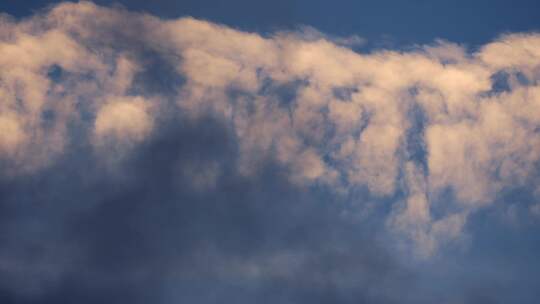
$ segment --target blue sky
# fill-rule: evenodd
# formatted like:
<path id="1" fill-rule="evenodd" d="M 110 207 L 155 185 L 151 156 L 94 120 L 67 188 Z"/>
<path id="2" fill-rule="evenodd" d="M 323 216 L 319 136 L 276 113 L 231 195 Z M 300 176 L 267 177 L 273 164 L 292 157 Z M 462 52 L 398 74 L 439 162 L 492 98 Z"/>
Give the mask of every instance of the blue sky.
<path id="1" fill-rule="evenodd" d="M 540 263 L 537 257 L 540 244 L 540 8 L 537 1 L 246 1 L 145 1 L 87 2 L 3 1 L 0 7 L 0 111 L 0 303 L 34 303 L 311 303 L 537 303 L 540 298 Z"/>
<path id="2" fill-rule="evenodd" d="M 318 0 L 312 1 L 301 0 L 253 1 L 243 0 L 221 1 L 208 0 L 198 1 L 191 0 L 179 1 L 166 0 L 148 1 L 135 0 L 115 1 L 100 0 L 95 2 L 103 5 L 120 4 L 131 10 L 146 12 L 168 18 L 191 16 L 225 24 L 233 27 L 255 32 L 270 32 L 277 29 L 294 28 L 300 25 L 308 25 L 326 33 L 343 36 L 358 35 L 367 39 L 375 45 L 387 40 L 398 45 L 422 44 L 431 42 L 438 38 L 475 46 L 489 41 L 506 32 L 534 31 L 540 29 L 540 9 L 538 1 L 530 0 L 504 1 L 506 0 L 448 1 L 443 0 L 427 1 L 423 0 L 399 1 L 386 0 L 380 1 L 357 1 L 351 0 L 327 1 Z M 18 17 L 28 16 L 37 10 L 57 1 L 35 0 L 26 1 L 4 1 L 0 6 L 0 10 Z"/>

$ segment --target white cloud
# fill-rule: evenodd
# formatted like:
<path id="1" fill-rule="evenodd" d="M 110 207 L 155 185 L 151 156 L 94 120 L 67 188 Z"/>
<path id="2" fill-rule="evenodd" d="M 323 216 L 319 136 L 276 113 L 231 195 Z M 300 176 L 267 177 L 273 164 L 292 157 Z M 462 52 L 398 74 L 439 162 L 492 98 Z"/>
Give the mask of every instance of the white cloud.
<path id="1" fill-rule="evenodd" d="M 149 106 L 144 100 L 138 97 L 133 98 L 123 97 L 113 97 L 108 100 L 98 111 L 95 122 L 94 133 L 97 146 L 110 142 L 124 144 L 137 143 L 143 140 L 148 136 L 152 129 L 153 124 L 152 119 L 148 111 Z"/>
<path id="2" fill-rule="evenodd" d="M 88 2 L 60 4 L 47 14 L 16 23 L 2 19 L 0 38 L 0 155 L 36 169 L 44 166 L 63 150 L 69 140 L 69 126 L 91 124 L 92 130 L 88 140 L 100 148 L 112 143 L 134 148 L 153 133 L 156 115 L 169 111 L 181 111 L 195 118 L 210 112 L 229 122 L 239 141 L 239 170 L 248 176 L 257 169 L 261 159 L 273 158 L 289 168 L 291 181 L 300 184 L 320 183 L 336 189 L 366 187 L 375 196 L 392 196 L 399 190 L 406 191 L 405 206 L 390 215 L 391 228 L 410 238 L 429 253 L 434 252 L 441 240 L 458 238 L 469 212 L 489 205 L 503 188 L 521 185 L 533 178 L 532 171 L 540 158 L 540 36 L 536 34 L 518 34 L 506 35 L 471 54 L 458 45 L 442 41 L 407 52 L 385 51 L 361 54 L 346 47 L 349 42 L 309 32 L 282 32 L 265 37 L 190 18 L 165 21 L 151 16 L 96 6 Z M 162 57 L 186 82 L 173 89 L 176 106 L 133 90 L 136 77 L 150 64 L 142 59 L 149 52 Z M 427 170 L 421 170 L 419 162 L 406 160 L 407 132 L 425 132 L 419 135 L 425 141 Z M 431 201 L 448 189 L 455 193 L 459 211 L 435 219 L 430 216 Z M 501 70 L 510 74 L 510 91 L 491 92 L 493 75 Z M 424 131 L 411 129 L 414 124 L 409 112 L 417 106 L 425 113 Z M 296 90 L 288 102 L 281 99 L 278 87 L 290 85 Z M 50 79 L 48 70 L 57 65 L 64 73 L 61 80 Z M 201 184 L 215 180 L 214 168 L 201 176 Z M 336 90 L 348 90 L 347 98 L 336 96 Z"/>
<path id="3" fill-rule="evenodd" d="M 0 153 L 4 154 L 8 156 L 13 156 L 21 145 L 26 141 L 26 135 L 17 119 L 14 115 L 5 114 L 0 117 Z"/>

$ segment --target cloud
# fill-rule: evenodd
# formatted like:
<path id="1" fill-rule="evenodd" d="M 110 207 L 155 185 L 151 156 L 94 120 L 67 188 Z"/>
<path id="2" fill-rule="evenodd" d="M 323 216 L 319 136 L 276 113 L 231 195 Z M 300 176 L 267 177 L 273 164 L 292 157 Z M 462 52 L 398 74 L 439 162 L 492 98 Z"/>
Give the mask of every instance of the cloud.
<path id="1" fill-rule="evenodd" d="M 139 97 L 131 99 L 125 98 L 112 98 L 98 110 L 95 121 L 94 132 L 96 138 L 97 146 L 108 140 L 119 142 L 137 142 L 142 140 L 148 136 L 152 127 L 152 119 L 147 111 L 148 105 Z"/>
<path id="2" fill-rule="evenodd" d="M 1 131 L 0 144 L 0 148 L 4 154 L 13 155 L 20 146 L 24 143 L 25 139 L 25 135 L 16 117 L 11 116 L 7 114 L 0 118 L 0 127 Z"/>
<path id="3" fill-rule="evenodd" d="M 250 175 L 258 168 L 258 154 L 276 158 L 290 169 L 291 181 L 303 183 L 322 183 L 331 188 L 348 189 L 365 186 L 376 196 L 391 196 L 397 191 L 401 176 L 411 185 L 405 168 L 419 162 L 406 162 L 403 147 L 407 142 L 406 132 L 416 122 L 407 114 L 416 106 L 424 113 L 421 140 L 425 141 L 426 184 L 422 193 L 411 194 L 409 211 L 423 205 L 429 215 L 429 202 L 420 204 L 417 199 L 428 200 L 449 189 L 454 192 L 465 213 L 487 204 L 504 188 L 526 181 L 539 157 L 540 145 L 537 129 L 538 87 L 534 85 L 538 78 L 537 38 L 535 34 L 508 35 L 481 48 L 477 53 L 469 54 L 458 45 L 442 42 L 403 53 L 382 50 L 366 54 L 356 53 L 312 31 L 281 32 L 265 37 L 194 19 L 163 20 L 117 9 L 102 8 L 86 2 L 75 4 L 60 4 L 45 14 L 10 26 L 1 47 L 3 62 L 3 127 L 12 131 L 2 139 L 3 154 L 13 158 L 23 141 L 46 145 L 50 138 L 56 137 L 55 143 L 70 142 L 68 130 L 74 121 L 94 120 L 93 142 L 100 147 L 105 141 L 135 145 L 150 136 L 155 115 L 169 111 L 184 111 L 195 118 L 211 113 L 231 122 L 240 144 L 240 171 Z M 147 95 L 143 83 L 133 84 L 137 75 L 144 74 L 144 53 L 159 57 L 186 80 L 174 90 L 175 106 Z M 509 91 L 491 93 L 494 75 L 502 71 L 515 75 Z M 38 168 L 52 158 L 50 150 L 37 160 L 19 160 Z M 277 88 L 288 86 L 294 96 L 285 102 Z M 43 122 L 45 113 L 52 113 L 51 123 L 56 127 L 45 128 Z M 55 78 L 48 74 L 52 66 L 60 69 L 62 75 Z M 32 151 L 43 149 L 27 146 L 26 159 Z M 60 144 L 53 152 L 62 154 Z M 33 24 L 45 24 L 38 30 Z"/>
<path id="4" fill-rule="evenodd" d="M 538 182 L 537 168 L 540 157 L 540 37 L 535 33 L 505 35 L 472 53 L 459 45 L 443 41 L 405 51 L 379 50 L 361 54 L 348 48 L 360 40 L 327 37 L 311 29 L 263 36 L 192 18 L 170 20 L 82 2 L 58 4 L 49 10 L 19 22 L 3 18 L 0 33 L 0 150 L 2 179 L 28 188 L 29 181 L 51 175 L 58 179 L 52 182 L 57 193 L 46 193 L 46 202 L 74 211 L 88 230 L 104 216 L 99 235 L 66 236 L 70 241 L 80 239 L 87 253 L 73 253 L 70 246 L 46 254 L 93 259 L 83 271 L 87 277 L 109 275 L 106 269 L 91 270 L 93 266 L 113 265 L 127 255 L 116 243 L 126 241 L 136 260 L 126 262 L 119 274 L 138 279 L 164 265 L 152 265 L 137 272 L 139 261 L 166 259 L 168 266 L 198 259 L 197 249 L 214 259 L 209 276 L 197 277 L 203 285 L 229 257 L 236 263 L 223 271 L 239 280 L 265 273 L 263 291 L 275 284 L 280 288 L 296 280 L 298 272 L 314 280 L 294 289 L 286 300 L 312 296 L 311 289 L 340 294 L 338 286 L 348 286 L 353 280 L 344 282 L 323 265 L 353 275 L 337 262 L 342 258 L 366 268 L 383 250 L 356 257 L 348 253 L 362 247 L 352 241 L 342 215 L 351 213 L 346 204 L 332 206 L 332 201 L 350 200 L 349 204 L 388 204 L 386 211 L 367 215 L 383 217 L 376 228 L 425 260 L 463 240 L 469 218 L 493 205 L 503 193 L 517 189 L 534 192 L 527 186 Z M 325 254 L 311 256 L 310 234 L 321 234 L 313 242 L 328 242 L 337 246 Z M 261 243 L 243 264 L 238 243 L 260 242 L 278 246 L 267 251 Z M 80 173 L 66 173 L 78 194 L 62 188 L 62 172 L 71 166 L 90 166 Z M 368 287 L 360 291 L 367 299 L 387 299 Z M 80 213 L 67 207 L 65 201 L 92 194 L 76 205 Z M 305 239 L 291 252 L 290 248 L 295 229 Z M 178 240 L 172 235 L 162 235 L 179 230 L 183 239 L 177 247 L 166 245 Z M 11 265 L 16 246 L 5 252 L 4 265 Z M 190 276 L 171 272 L 166 275 L 182 283 Z M 302 229 L 303 211 L 316 220 Z M 323 216 L 310 208 L 338 208 Z M 57 285 L 72 271 L 65 265 Z M 147 215 L 170 226 L 159 228 Z M 17 277 L 31 270 L 10 270 Z M 146 206 L 159 201 L 172 206 Z M 73 229 L 72 224 L 61 222 L 62 229 Z M 24 191 L 5 192 L 18 198 Z M 172 219 L 161 208 L 172 208 Z M 189 271 L 205 271 L 200 264 Z M 400 276 L 389 271 L 390 281 Z M 113 275 L 114 285 L 124 280 Z M 149 231 L 159 235 L 154 243 Z M 373 276 L 379 268 L 365 270 Z M 316 195 L 323 191 L 326 203 Z M 102 240 L 99 236 L 116 230 Z"/>
<path id="5" fill-rule="evenodd" d="M 42 302 L 82 299 L 83 303 L 97 303 L 113 296 L 119 302 L 145 303 L 150 300 L 166 303 L 180 301 L 211 302 L 222 297 L 248 303 L 258 300 L 310 302 L 319 298 L 351 303 L 361 299 L 386 302 L 393 301 L 395 296 L 378 290 L 383 286 L 393 289 L 407 272 L 398 265 L 373 235 L 358 229 L 358 224 L 340 220 L 341 212 L 338 204 L 328 204 L 332 196 L 307 191 L 285 178 L 286 169 L 270 160 L 252 176 L 246 177 L 236 171 L 237 163 L 233 132 L 228 131 L 224 122 L 213 117 L 190 122 L 187 116 L 177 114 L 181 122 L 162 129 L 124 160 L 125 176 L 113 175 L 90 162 L 94 156 L 90 151 L 67 151 L 58 162 L 33 174 L 33 178 L 17 177 L 0 188 L 1 205 L 0 226 L 5 233 L 0 251 L 0 295 L 7 303 Z M 41 189 L 39 194 L 26 192 L 32 188 Z M 38 200 L 43 208 L 35 208 Z"/>

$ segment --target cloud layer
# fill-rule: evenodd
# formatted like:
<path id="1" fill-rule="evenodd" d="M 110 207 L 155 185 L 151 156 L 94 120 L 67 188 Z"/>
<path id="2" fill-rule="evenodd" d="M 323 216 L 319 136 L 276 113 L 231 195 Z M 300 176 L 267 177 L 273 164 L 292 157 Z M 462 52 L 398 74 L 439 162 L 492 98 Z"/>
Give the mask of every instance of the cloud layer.
<path id="1" fill-rule="evenodd" d="M 110 251 L 93 256 L 124 255 L 114 243 L 123 239 L 127 250 L 139 251 L 129 273 L 121 272 L 132 280 L 153 278 L 158 274 L 137 274 L 137 264 L 147 253 L 153 260 L 178 261 L 171 257 L 180 254 L 183 263 L 204 263 L 197 250 L 210 261 L 212 276 L 219 276 L 220 271 L 239 280 L 261 276 L 278 284 L 300 284 L 283 297 L 294 302 L 295 296 L 309 301 L 304 291 L 315 289 L 326 291 L 334 268 L 342 276 L 356 272 L 379 273 L 378 253 L 357 254 L 356 243 L 348 243 L 347 223 L 381 221 L 376 226 L 412 255 L 428 259 L 442 248 L 465 241 L 469 217 L 495 204 L 503 194 L 520 188 L 539 202 L 540 195 L 536 188 L 540 155 L 540 34 L 508 34 L 473 51 L 444 40 L 402 51 L 385 50 L 357 53 L 347 47 L 348 39 L 329 38 L 313 30 L 278 32 L 266 37 L 191 18 L 168 20 L 82 2 L 61 4 L 22 21 L 0 18 L 0 162 L 4 183 L 22 183 L 22 189 L 51 174 L 55 189 L 66 176 L 76 189 L 44 194 L 52 209 L 68 213 L 59 217 L 82 216 L 89 223 L 103 222 L 102 232 L 112 228 Z M 0 259 L 10 281 L 22 280 L 18 274 L 37 271 L 51 282 L 60 256 L 81 256 L 70 251 L 82 249 L 62 238 L 56 252 L 44 252 L 50 261 L 35 267 L 13 263 L 17 246 Z M 164 222 L 188 240 L 179 248 L 165 246 L 177 238 L 167 235 L 146 248 L 138 248 L 136 240 L 124 239 L 123 229 L 135 229 L 141 234 L 164 231 L 144 215 L 155 212 L 155 220 Z M 302 221 L 318 238 L 289 253 L 275 249 L 294 247 L 293 235 L 280 235 L 270 227 L 271 214 L 281 217 L 285 228 Z M 270 245 L 259 247 L 243 261 L 231 239 L 258 242 L 266 237 Z M 181 223 L 176 223 L 153 204 L 169 200 L 182 202 L 168 206 Z M 358 292 L 369 302 L 385 298 L 363 284 Z M 313 257 L 314 243 L 329 241 L 337 247 Z M 12 195 L 5 207 L 17 209 L 25 191 L 4 192 Z M 197 226 L 184 212 L 214 224 L 216 230 Z M 253 221 L 253 232 L 235 228 L 236 221 Z M 342 269 L 338 260 L 376 269 Z M 83 243 L 91 247 L 100 237 L 84 234 Z M 347 284 L 334 277 L 334 293 Z M 314 208 L 329 208 L 326 215 L 308 213 Z M 384 270 L 391 282 L 403 274 Z M 185 274 L 165 273 L 185 283 Z M 124 207 L 130 216 L 114 217 Z M 538 205 L 530 205 L 530 214 L 537 215 Z M 62 270 L 58 284 L 68 284 Z M 177 292 L 185 297 L 194 286 Z M 300 274 L 311 278 L 307 281 L 294 279 Z M 36 217 L 44 220 L 53 215 L 45 214 Z M 102 178 L 115 187 L 100 183 Z M 218 214 L 205 214 L 207 208 Z M 197 277 L 188 284 L 199 284 Z"/>

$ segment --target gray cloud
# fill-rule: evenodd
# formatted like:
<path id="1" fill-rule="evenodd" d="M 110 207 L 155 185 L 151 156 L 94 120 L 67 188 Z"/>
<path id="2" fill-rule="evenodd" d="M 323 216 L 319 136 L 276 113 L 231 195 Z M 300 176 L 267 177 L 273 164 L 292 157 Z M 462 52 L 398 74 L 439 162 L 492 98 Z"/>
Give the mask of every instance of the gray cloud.
<path id="1" fill-rule="evenodd" d="M 232 135 L 220 121 L 209 117 L 196 122 L 174 122 L 124 160 L 125 174 L 112 176 L 98 167 L 90 166 L 80 171 L 80 164 L 91 162 L 96 156 L 84 150 L 69 152 L 53 166 L 29 177 L 12 179 L 1 192 L 3 212 L 2 230 L 10 232 L 4 237 L 0 258 L 2 262 L 2 285 L 13 303 L 26 303 L 82 300 L 91 303 L 106 301 L 145 303 L 149 301 L 168 303 L 180 301 L 213 302 L 223 298 L 245 302 L 259 301 L 314 302 L 337 301 L 347 303 L 364 299 L 368 301 L 391 301 L 393 296 L 380 291 L 381 285 L 391 289 L 406 271 L 396 264 L 377 239 L 354 222 L 343 221 L 340 208 L 329 203 L 329 194 L 306 191 L 290 184 L 285 177 L 286 169 L 269 160 L 254 177 L 246 178 L 235 173 L 235 156 L 237 147 Z M 202 192 L 195 189 L 176 171 L 193 162 L 220 164 L 224 171 L 212 191 Z M 28 189 L 37 189 L 39 193 L 28 193 Z"/>

